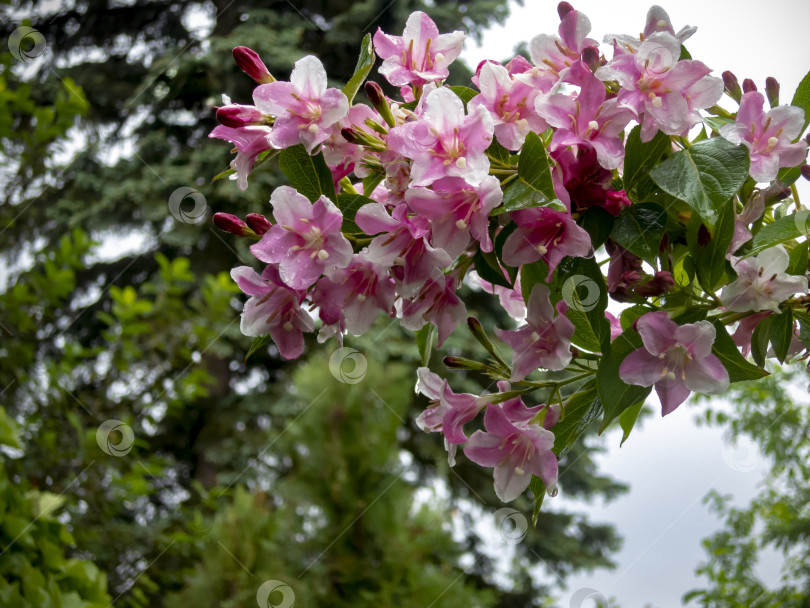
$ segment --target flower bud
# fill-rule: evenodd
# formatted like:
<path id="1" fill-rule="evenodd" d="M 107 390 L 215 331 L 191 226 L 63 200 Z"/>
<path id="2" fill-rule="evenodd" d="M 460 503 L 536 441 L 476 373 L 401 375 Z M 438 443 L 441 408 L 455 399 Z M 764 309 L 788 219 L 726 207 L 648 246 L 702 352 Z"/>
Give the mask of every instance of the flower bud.
<path id="1" fill-rule="evenodd" d="M 221 230 L 227 233 L 233 234 L 237 236 L 252 236 L 253 232 L 246 223 L 233 214 L 219 212 L 214 214 L 213 219 L 214 224 Z"/>
<path id="2" fill-rule="evenodd" d="M 239 128 L 245 126 L 263 124 L 263 115 L 258 109 L 253 106 L 249 106 L 234 104 L 218 108 L 216 112 L 216 117 L 218 122 L 226 127 Z"/>
<path id="3" fill-rule="evenodd" d="M 765 87 L 766 93 L 769 103 L 772 108 L 779 105 L 779 96 L 780 86 L 777 80 L 772 77 L 767 77 Z"/>
<path id="4" fill-rule="evenodd" d="M 266 217 L 257 213 L 251 213 L 246 216 L 245 220 L 247 224 L 256 234 L 260 236 L 266 233 L 272 226 L 272 225 Z"/>
<path id="5" fill-rule="evenodd" d="M 600 66 L 600 56 L 599 52 L 597 48 L 592 46 L 588 46 L 583 50 L 582 55 L 582 60 L 589 68 L 594 73 Z"/>
<path id="6" fill-rule="evenodd" d="M 614 216 L 618 216 L 624 208 L 631 205 L 631 202 L 628 197 L 625 190 L 620 190 L 616 191 L 608 191 L 604 205 L 604 209 Z"/>
<path id="7" fill-rule="evenodd" d="M 698 229 L 697 238 L 697 242 L 699 246 L 707 246 L 711 241 L 712 236 L 705 224 L 701 224 Z"/>
<path id="8" fill-rule="evenodd" d="M 472 360 L 460 357 L 446 356 L 443 360 L 443 362 L 448 369 L 461 369 L 482 371 L 488 369 L 488 366 L 482 363 Z"/>
<path id="9" fill-rule="evenodd" d="M 643 297 L 655 297 L 659 296 L 673 288 L 675 284 L 674 279 L 669 271 L 658 271 L 651 280 L 635 287 L 635 293 Z"/>
<path id="10" fill-rule="evenodd" d="M 358 145 L 363 145 L 363 141 L 359 136 L 359 134 L 354 128 L 349 127 L 341 129 L 341 134 L 344 139 L 350 143 Z"/>
<path id="11" fill-rule="evenodd" d="M 805 179 L 810 180 L 810 165 L 806 164 L 805 164 L 801 166 L 801 174 Z"/>
<path id="12" fill-rule="evenodd" d="M 233 56 L 239 68 L 255 81 L 260 84 L 275 82 L 275 78 L 270 74 L 268 69 L 255 51 L 246 47 L 241 46 L 233 48 Z"/>
<path id="13" fill-rule="evenodd" d="M 573 7 L 570 3 L 563 1 L 558 4 L 557 9 L 558 14 L 561 20 L 565 18 L 569 12 L 575 11 Z"/>
<path id="14" fill-rule="evenodd" d="M 367 81 L 364 86 L 365 93 L 371 103 L 388 125 L 390 127 L 394 127 L 396 123 L 393 114 L 383 91 L 380 85 L 373 81 Z"/>
<path id="15" fill-rule="evenodd" d="M 757 91 L 756 85 L 751 78 L 744 79 L 742 88 L 744 93 L 754 92 Z"/>
<path id="16" fill-rule="evenodd" d="M 733 99 L 739 103 L 741 99 L 742 92 L 736 77 L 731 71 L 725 71 L 722 75 L 722 79 L 724 84 L 724 88 L 727 94 Z"/>

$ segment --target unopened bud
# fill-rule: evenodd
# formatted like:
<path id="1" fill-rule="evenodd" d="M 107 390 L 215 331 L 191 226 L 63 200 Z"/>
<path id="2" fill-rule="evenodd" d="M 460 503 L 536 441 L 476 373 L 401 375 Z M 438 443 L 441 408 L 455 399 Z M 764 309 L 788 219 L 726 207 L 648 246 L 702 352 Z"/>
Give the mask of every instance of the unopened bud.
<path id="1" fill-rule="evenodd" d="M 253 106 L 249 106 L 234 104 L 218 108 L 216 112 L 217 121 L 224 126 L 235 128 L 252 125 L 262 124 L 264 119 L 263 115 L 258 109 Z"/>
<path id="2" fill-rule="evenodd" d="M 227 233 L 233 234 L 237 236 L 252 236 L 254 233 L 245 222 L 232 214 L 219 212 L 214 214 L 213 219 L 214 224 L 221 230 Z"/>
<path id="3" fill-rule="evenodd" d="M 256 234 L 260 236 L 266 233 L 272 226 L 272 225 L 266 217 L 257 213 L 250 213 L 244 218 L 247 224 Z"/>
<path id="4" fill-rule="evenodd" d="M 746 78 L 743 82 L 742 88 L 744 93 L 748 93 L 757 91 L 756 85 L 752 79 Z"/>
<path id="5" fill-rule="evenodd" d="M 779 105 L 779 96 L 780 86 L 777 80 L 772 77 L 767 77 L 765 85 L 766 93 L 769 103 L 772 108 Z"/>
<path id="6" fill-rule="evenodd" d="M 600 56 L 599 52 L 597 48 L 592 46 L 588 46 L 583 50 L 582 55 L 582 60 L 589 68 L 594 73 L 600 66 Z"/>
<path id="7" fill-rule="evenodd" d="M 341 129 L 341 134 L 344 139 L 350 143 L 358 145 L 364 144 L 356 130 L 352 128 L 348 127 Z"/>
<path id="8" fill-rule="evenodd" d="M 707 246 L 711 241 L 712 236 L 705 224 L 701 224 L 698 230 L 697 237 L 697 242 L 699 246 Z"/>
<path id="9" fill-rule="evenodd" d="M 557 9 L 558 14 L 561 20 L 565 18 L 570 12 L 574 11 L 573 7 L 570 3 L 563 1 L 558 4 Z"/>
<path id="10" fill-rule="evenodd" d="M 669 271 L 658 271 L 650 281 L 639 285 L 634 289 L 635 293 L 643 297 L 655 297 L 659 296 L 673 288 L 675 284 L 673 277 Z"/>
<path id="11" fill-rule="evenodd" d="M 489 368 L 485 364 L 472 360 L 460 357 L 446 356 L 443 360 L 443 362 L 448 369 L 454 369 L 477 370 L 481 371 Z"/>
<path id="12" fill-rule="evenodd" d="M 239 46 L 233 49 L 233 57 L 239 68 L 255 81 L 260 84 L 270 83 L 276 80 L 271 74 L 257 53 L 248 47 Z"/>
<path id="13" fill-rule="evenodd" d="M 388 125 L 390 127 L 396 126 L 393 114 L 383 91 L 380 85 L 373 81 L 367 81 L 364 86 L 365 93 L 371 103 Z"/>
<path id="14" fill-rule="evenodd" d="M 722 73 L 722 79 L 724 84 L 724 88 L 727 94 L 733 99 L 739 103 L 741 99 L 742 93 L 736 76 L 731 71 L 726 71 Z"/>
<path id="15" fill-rule="evenodd" d="M 624 208 L 631 205 L 631 202 L 628 197 L 625 190 L 619 190 L 617 191 L 609 191 L 606 195 L 606 199 L 604 205 L 605 210 L 614 216 L 618 216 Z"/>
<path id="16" fill-rule="evenodd" d="M 810 180 L 810 165 L 806 164 L 803 164 L 801 168 L 801 174 L 805 179 Z"/>

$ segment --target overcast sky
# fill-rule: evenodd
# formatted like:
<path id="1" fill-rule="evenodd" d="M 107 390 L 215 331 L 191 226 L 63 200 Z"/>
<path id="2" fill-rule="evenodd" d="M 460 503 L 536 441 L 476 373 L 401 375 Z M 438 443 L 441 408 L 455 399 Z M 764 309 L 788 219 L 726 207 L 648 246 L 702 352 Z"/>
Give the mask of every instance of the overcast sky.
<path id="1" fill-rule="evenodd" d="M 617 599 L 625 608 L 636 608 L 649 604 L 659 608 L 680 607 L 682 595 L 700 584 L 693 571 L 706 556 L 699 542 L 721 525 L 701 501 L 711 488 L 735 495 L 735 504 L 746 504 L 755 493 L 765 467 L 753 446 L 741 445 L 735 450 L 723 441 L 723 430 L 698 428 L 693 421 L 701 406 L 682 406 L 664 420 L 660 416 L 660 406 L 651 398 L 657 413 L 619 449 L 619 433 L 608 434 L 609 451 L 599 462 L 602 470 L 631 485 L 631 493 L 608 505 L 587 505 L 568 502 L 563 495 L 545 502 L 544 506 L 575 504 L 597 520 L 614 524 L 625 539 L 623 550 L 617 555 L 618 569 L 573 577 L 568 590 L 560 593 L 560 605 L 566 608 L 580 608 L 575 594 L 584 587 Z M 719 74 L 728 68 L 741 79 L 753 78 L 762 91 L 766 76 L 775 76 L 782 86 L 781 103 L 789 103 L 800 80 L 810 69 L 810 3 L 805 0 L 733 1 L 682 0 L 662 6 L 668 11 L 676 31 L 686 24 L 698 26 L 698 32 L 685 43 L 693 57 L 704 62 Z M 518 41 L 527 41 L 539 33 L 555 33 L 559 22 L 554 1 L 525 0 L 524 7 L 513 3 L 507 24 L 488 30 L 480 47 L 468 40 L 463 57 L 474 68 L 482 59 L 508 59 Z M 627 0 L 618 3 L 601 0 L 579 0 L 571 3 L 590 18 L 593 28 L 590 36 L 600 41 L 606 33 L 638 34 L 643 28 L 649 3 Z M 765 585 L 776 584 L 777 570 L 772 562 L 759 569 Z M 810 201 L 810 183 L 800 179 L 804 205 Z M 595 603 L 586 601 L 581 608 L 589 608 Z M 610 58 L 609 47 L 602 50 Z"/>

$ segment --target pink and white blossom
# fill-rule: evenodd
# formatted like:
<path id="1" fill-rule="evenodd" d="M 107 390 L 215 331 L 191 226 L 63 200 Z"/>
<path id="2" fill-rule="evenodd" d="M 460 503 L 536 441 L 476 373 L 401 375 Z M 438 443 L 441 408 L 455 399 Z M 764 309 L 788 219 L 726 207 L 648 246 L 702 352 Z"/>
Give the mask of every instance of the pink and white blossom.
<path id="1" fill-rule="evenodd" d="M 550 493 L 556 488 L 558 468 L 557 458 L 552 451 L 554 444 L 554 434 L 540 425 L 523 422 L 513 422 L 509 420 L 501 405 L 488 405 L 484 417 L 484 424 L 486 431 L 476 431 L 465 445 L 464 453 L 472 461 L 482 466 L 494 467 L 494 484 L 496 495 L 504 502 L 509 502 L 515 499 L 527 489 L 533 475 L 543 480 Z"/>
<path id="2" fill-rule="evenodd" d="M 735 144 L 741 144 L 749 148 L 750 162 L 750 176 L 759 183 L 770 182 L 776 178 L 780 168 L 799 166 L 806 159 L 808 144 L 803 140 L 792 143 L 801 133 L 804 127 L 804 111 L 800 108 L 790 105 L 781 105 L 764 112 L 764 96 L 756 90 L 743 94 L 735 122 L 722 126 L 719 131 L 721 136 Z"/>
<path id="3" fill-rule="evenodd" d="M 241 330 L 244 335 L 255 337 L 270 335 L 284 359 L 294 359 L 300 356 L 304 348 L 303 332 L 311 332 L 314 328 L 314 320 L 301 306 L 306 292 L 291 289 L 281 282 L 274 267 L 269 267 L 260 275 L 250 267 L 241 266 L 231 270 L 231 276 L 243 292 L 251 296 L 245 304 L 241 319 Z"/>
<path id="4" fill-rule="evenodd" d="M 270 140 L 274 148 L 286 148 L 300 143 L 311 153 L 322 143 L 328 139 L 335 124 L 349 112 L 349 103 L 344 93 L 338 89 L 327 87 L 327 75 L 320 60 L 313 56 L 306 56 L 296 62 L 289 82 L 278 81 L 260 85 L 254 91 L 253 96 L 256 107 L 264 113 L 276 116 Z"/>
<path id="5" fill-rule="evenodd" d="M 416 419 L 417 427 L 426 432 L 441 432 L 450 444 L 464 444 L 468 439 L 463 430 L 463 425 L 475 418 L 488 402 L 488 396 L 478 396 L 466 393 L 455 394 L 449 386 L 448 382 L 432 372 L 426 367 L 420 367 L 417 371 L 417 392 L 427 396 L 431 401 L 430 405 Z"/>
<path id="6" fill-rule="evenodd" d="M 516 330 L 495 329 L 495 333 L 513 349 L 511 381 L 515 382 L 522 380 L 534 370 L 541 368 L 553 371 L 563 370 L 571 361 L 570 341 L 575 331 L 574 325 L 565 316 L 569 306 L 562 299 L 556 306 L 557 316 L 553 315 L 556 309 L 551 305 L 549 288 L 545 285 L 538 283 L 532 289 L 527 307 L 526 325 Z"/>
<path id="7" fill-rule="evenodd" d="M 438 179 L 448 176 L 462 177 L 473 186 L 479 185 L 488 174 L 490 164 L 485 152 L 492 142 L 494 127 L 490 114 L 481 106 L 472 107 L 469 114 L 465 115 L 463 101 L 448 88 L 443 87 L 433 90 L 425 96 L 425 112 L 419 119 L 391 129 L 388 136 L 388 143 L 394 151 L 411 159 L 411 177 L 413 186 L 428 186 Z"/>
<path id="8" fill-rule="evenodd" d="M 786 271 L 790 263 L 790 256 L 782 245 L 777 245 L 762 252 L 753 258 L 731 258 L 732 267 L 737 274 L 737 279 L 724 288 L 721 294 L 721 299 L 726 310 L 743 312 L 768 310 L 776 313 L 780 312 L 779 304 L 797 293 L 805 293 L 808 288 L 807 277 L 787 274 Z"/>
<path id="9" fill-rule="evenodd" d="M 438 329 L 437 345 L 441 346 L 457 325 L 466 319 L 466 307 L 457 294 L 458 280 L 452 273 L 427 280 L 414 298 L 410 300 L 403 300 L 401 308 L 401 326 L 415 331 L 420 329 L 428 322 L 432 323 Z"/>
<path id="10" fill-rule="evenodd" d="M 242 191 L 248 188 L 248 177 L 254 165 L 259 154 L 273 148 L 271 141 L 272 128 L 262 126 L 244 126 L 236 128 L 218 124 L 212 131 L 208 137 L 226 140 L 234 144 L 237 150 L 237 155 L 231 162 L 231 167 L 235 172 L 238 185 Z"/>
<path id="11" fill-rule="evenodd" d="M 648 38 L 653 34 L 657 32 L 667 32 L 676 38 L 681 44 L 692 36 L 698 29 L 692 26 L 684 26 L 676 33 L 667 12 L 660 6 L 654 5 L 648 10 L 646 23 L 641 37 L 639 38 L 627 35 L 618 35 L 610 34 L 605 36 L 603 40 L 606 44 L 612 44 L 617 43 L 617 50 L 620 52 L 627 52 L 631 53 L 636 52 L 641 45 L 644 39 Z"/>
<path id="12" fill-rule="evenodd" d="M 529 264 L 541 259 L 549 266 L 548 280 L 550 280 L 557 265 L 565 256 L 578 256 L 583 257 L 589 255 L 591 247 L 590 235 L 574 221 L 569 214 L 550 208 L 532 208 L 513 212 L 513 218 L 518 227 L 506 239 L 503 249 L 503 261 L 508 265 L 517 267 L 523 264 Z"/>
<path id="13" fill-rule="evenodd" d="M 598 41 L 587 37 L 591 29 L 591 24 L 588 18 L 581 12 L 574 10 L 570 10 L 565 14 L 561 16 L 561 22 L 558 31 L 559 36 L 540 34 L 531 40 L 529 46 L 531 59 L 539 72 L 549 72 L 558 76 L 581 58 L 583 51 L 588 47 L 598 48 Z"/>
<path id="14" fill-rule="evenodd" d="M 274 191 L 270 200 L 276 222 L 262 237 L 259 242 L 251 246 L 251 252 L 261 261 L 278 265 L 280 276 L 284 283 L 294 289 L 305 289 L 314 284 L 326 269 L 345 268 L 351 259 L 353 251 L 351 245 L 340 231 L 343 219 L 341 212 L 328 198 L 322 196 L 313 203 L 291 187 L 281 186 Z"/>
<path id="15" fill-rule="evenodd" d="M 425 12 L 415 11 L 409 17 L 402 37 L 385 34 L 379 27 L 373 39 L 374 49 L 383 62 L 378 71 L 394 86 L 403 86 L 408 85 L 419 86 L 432 82 L 444 80 L 449 76 L 448 66 L 460 55 L 465 37 L 464 32 L 460 31 L 444 34 L 440 34 L 436 25 Z"/>
<path id="16" fill-rule="evenodd" d="M 493 251 L 488 229 L 489 213 L 502 202 L 503 195 L 499 180 L 493 176 L 488 176 L 477 186 L 472 186 L 463 179 L 456 177 L 446 177 L 435 181 L 431 188 L 410 188 L 405 195 L 405 200 L 410 209 L 420 216 L 426 218 L 430 224 L 431 233 L 430 242 L 435 247 L 444 249 L 451 258 L 455 258 L 467 248 L 471 238 L 478 242 L 482 251 Z"/>
<path id="17" fill-rule="evenodd" d="M 622 362 L 619 369 L 619 376 L 625 383 L 643 386 L 654 386 L 662 405 L 662 415 L 669 414 L 688 398 L 691 391 L 708 394 L 723 394 L 729 387 L 729 375 L 719 358 L 712 354 L 712 347 L 716 338 L 716 329 L 709 321 L 700 321 L 692 324 L 678 325 L 668 317 L 667 312 L 658 311 L 644 314 L 634 324 L 641 337 L 643 346 L 630 353 Z"/>

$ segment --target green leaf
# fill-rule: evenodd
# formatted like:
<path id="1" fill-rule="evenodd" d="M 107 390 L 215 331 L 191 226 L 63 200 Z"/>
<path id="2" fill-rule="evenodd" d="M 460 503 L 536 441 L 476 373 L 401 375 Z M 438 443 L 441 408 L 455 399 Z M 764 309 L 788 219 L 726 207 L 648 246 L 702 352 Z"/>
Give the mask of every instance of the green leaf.
<path id="1" fill-rule="evenodd" d="M 788 308 L 777 315 L 772 317 L 772 321 L 770 326 L 769 337 L 776 356 L 780 363 L 784 363 L 793 337 L 793 320 L 792 309 Z"/>
<path id="2" fill-rule="evenodd" d="M 637 420 L 644 405 L 644 401 L 643 400 L 626 409 L 618 416 L 620 425 L 623 431 L 623 435 L 620 444 L 620 448 L 628 438 Z"/>
<path id="3" fill-rule="evenodd" d="M 810 124 L 810 72 L 808 72 L 799 84 L 791 102 L 791 105 L 798 107 L 804 110 L 805 116 L 804 125 L 801 132 Z"/>
<path id="4" fill-rule="evenodd" d="M 611 233 L 611 238 L 623 247 L 639 257 L 648 261 L 654 260 L 658 254 L 660 244 L 665 232 L 667 217 L 667 212 L 659 206 L 653 203 L 643 203 L 632 205 L 623 210 L 617 218 Z"/>
<path id="5" fill-rule="evenodd" d="M 604 406 L 604 418 L 599 430 L 600 435 L 613 420 L 629 408 L 645 400 L 653 388 L 626 384 L 619 378 L 619 368 L 625 357 L 638 348 L 643 347 L 640 335 L 633 329 L 626 330 L 611 343 L 607 340 L 603 347 L 603 356 L 599 363 L 596 379 L 599 394 Z"/>
<path id="6" fill-rule="evenodd" d="M 366 34 L 362 40 L 360 54 L 355 69 L 354 73 L 347 83 L 343 88 L 343 92 L 346 96 L 350 104 L 366 79 L 375 62 L 376 57 L 374 53 L 371 34 Z"/>
<path id="7" fill-rule="evenodd" d="M 810 350 L 810 315 L 805 314 L 798 311 L 794 311 L 794 316 L 799 320 L 799 338 L 804 346 Z"/>
<path id="8" fill-rule="evenodd" d="M 670 137 L 659 130 L 651 141 L 642 143 L 640 137 L 640 126 L 636 126 L 631 131 L 626 140 L 625 147 L 624 174 L 623 173 L 624 189 L 629 193 L 635 191 L 636 187 L 644 176 L 648 175 L 650 171 L 660 160 L 663 155 L 670 149 L 671 143 Z"/>
<path id="9" fill-rule="evenodd" d="M 707 116 L 703 118 L 703 122 L 707 125 L 713 130 L 719 133 L 720 129 L 727 124 L 734 122 L 734 119 L 728 117 L 720 116 Z"/>
<path id="10" fill-rule="evenodd" d="M 518 175 L 531 187 L 544 195 L 548 201 L 556 198 L 553 186 L 551 171 L 551 162 L 542 140 L 537 134 L 530 132 L 527 136 L 519 157 L 518 166 Z"/>
<path id="11" fill-rule="evenodd" d="M 744 257 L 748 257 L 781 243 L 798 238 L 809 233 L 810 233 L 810 213 L 806 210 L 802 210 L 797 213 L 776 220 L 763 226 L 756 234 L 753 239 L 752 248 Z"/>
<path id="12" fill-rule="evenodd" d="M 493 284 L 512 289 L 512 284 L 509 283 L 503 273 L 499 262 L 494 252 L 482 252 L 479 247 L 473 259 L 475 270 L 481 278 Z"/>
<path id="13" fill-rule="evenodd" d="M 560 290 L 552 295 L 552 303 L 556 304 L 560 299 L 564 299 L 569 307 L 566 317 L 573 323 L 575 330 L 572 343 L 586 350 L 600 352 L 603 343 L 610 340 L 610 325 L 604 313 L 607 307 L 607 288 L 599 266 L 594 258 L 566 257 L 558 266 L 556 283 Z"/>
<path id="14" fill-rule="evenodd" d="M 14 420 L 8 417 L 4 408 L 0 405 L 0 445 L 4 445 L 19 449 L 21 446 L 19 443 L 19 438 L 17 426 Z"/>
<path id="15" fill-rule="evenodd" d="M 494 138 L 492 142 L 486 151 L 486 154 L 494 164 L 504 167 L 513 167 L 511 152 L 504 147 Z"/>
<path id="16" fill-rule="evenodd" d="M 586 230 L 591 238 L 592 245 L 595 250 L 602 246 L 606 241 L 610 235 L 615 222 L 615 217 L 604 209 L 597 206 L 590 206 L 583 214 L 581 222 L 581 227 Z"/>
<path id="17" fill-rule="evenodd" d="M 476 90 L 463 86 L 450 86 L 446 88 L 448 88 L 456 94 L 463 102 L 466 108 L 467 104 L 471 99 L 479 94 Z"/>
<path id="18" fill-rule="evenodd" d="M 797 166 L 795 167 L 787 167 L 780 169 L 776 179 L 785 187 L 789 186 L 796 182 L 801 175 L 801 166 Z"/>
<path id="19" fill-rule="evenodd" d="M 367 196 L 373 193 L 373 192 L 381 182 L 385 179 L 385 175 L 380 171 L 375 171 L 362 180 L 363 186 L 363 191 Z"/>
<path id="20" fill-rule="evenodd" d="M 808 245 L 810 245 L 810 241 L 805 241 L 798 244 L 789 251 L 790 261 L 788 271 L 789 274 L 798 275 L 806 275 L 808 268 Z"/>
<path id="21" fill-rule="evenodd" d="M 270 335 L 265 335 L 263 336 L 255 337 L 253 340 L 244 360 L 245 362 L 255 353 L 269 344 L 273 342 Z"/>
<path id="22" fill-rule="evenodd" d="M 568 399 L 564 408 L 564 416 L 554 427 L 554 434 L 555 438 L 553 452 L 560 460 L 565 456 L 573 444 L 595 420 L 603 414 L 603 406 L 594 382 L 590 381 L 583 386 L 581 390 Z"/>
<path id="23" fill-rule="evenodd" d="M 416 340 L 422 366 L 428 366 L 436 335 L 435 328 L 431 323 L 428 323 L 416 332 Z"/>
<path id="24" fill-rule="evenodd" d="M 346 234 L 364 234 L 362 230 L 355 224 L 355 216 L 358 209 L 367 204 L 378 204 L 371 199 L 365 196 L 358 194 L 339 194 L 337 197 L 337 205 L 343 214 L 343 221 L 341 231 Z"/>
<path id="25" fill-rule="evenodd" d="M 313 156 L 309 155 L 301 144 L 280 151 L 280 168 L 289 181 L 290 185 L 313 202 L 322 195 L 326 195 L 332 201 L 336 201 L 336 193 L 332 174 L 321 153 Z"/>
<path id="26" fill-rule="evenodd" d="M 736 146 L 722 138 L 714 138 L 698 143 L 678 152 L 652 170 L 649 175 L 665 192 L 689 204 L 704 220 L 713 225 L 721 208 L 737 191 L 748 177 L 749 165 L 748 150 L 742 146 Z"/>
<path id="27" fill-rule="evenodd" d="M 489 216 L 497 216 L 507 212 L 534 207 L 546 206 L 549 201 L 544 194 L 536 190 L 531 186 L 520 178 L 517 178 L 507 185 L 504 191 L 502 204 L 491 212 Z"/>
<path id="28" fill-rule="evenodd" d="M 768 316 L 758 323 L 753 332 L 751 340 L 751 355 L 757 365 L 764 368 L 770 337 L 770 330 L 773 319 L 773 316 Z"/>
<path id="29" fill-rule="evenodd" d="M 696 216 L 692 217 L 687 230 L 687 243 L 694 262 L 695 271 L 701 286 L 707 291 L 713 291 L 724 281 L 726 266 L 726 254 L 733 237 L 735 220 L 733 202 L 729 201 L 721 210 L 713 230 L 705 228 L 700 218 Z M 708 242 L 701 244 L 699 235 L 701 228 L 709 234 Z"/>
<path id="30" fill-rule="evenodd" d="M 539 515 L 546 493 L 546 486 L 542 479 L 536 476 L 532 476 L 529 488 L 534 497 L 532 520 L 532 525 L 536 526 Z"/>
<path id="31" fill-rule="evenodd" d="M 521 291 L 525 302 L 528 302 L 532 289 L 536 283 L 541 283 L 546 284 L 546 280 L 548 273 L 548 266 L 543 260 L 539 260 L 533 263 L 522 265 L 520 271 L 521 287 Z"/>
<path id="32" fill-rule="evenodd" d="M 759 379 L 770 374 L 768 372 L 749 362 L 742 356 L 733 340 L 729 335 L 725 327 L 722 323 L 715 319 L 712 322 L 716 330 L 716 339 L 711 351 L 716 355 L 729 373 L 730 382 L 736 382 Z"/>

